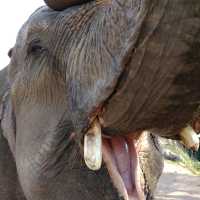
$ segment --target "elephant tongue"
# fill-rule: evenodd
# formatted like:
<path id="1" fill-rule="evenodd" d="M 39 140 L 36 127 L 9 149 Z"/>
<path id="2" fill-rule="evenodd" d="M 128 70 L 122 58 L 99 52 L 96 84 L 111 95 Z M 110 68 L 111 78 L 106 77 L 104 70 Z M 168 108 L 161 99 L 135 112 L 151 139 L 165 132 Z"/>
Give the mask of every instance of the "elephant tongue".
<path id="1" fill-rule="evenodd" d="M 136 200 L 140 199 L 141 188 L 138 180 L 135 180 L 138 178 L 136 174 L 137 170 L 137 155 L 135 146 L 134 141 L 134 139 L 125 137 L 112 137 L 114 138 L 107 139 L 103 138 L 103 159 L 106 165 L 114 185 L 118 190 L 121 196 L 122 195 L 123 196 L 125 200 Z"/>

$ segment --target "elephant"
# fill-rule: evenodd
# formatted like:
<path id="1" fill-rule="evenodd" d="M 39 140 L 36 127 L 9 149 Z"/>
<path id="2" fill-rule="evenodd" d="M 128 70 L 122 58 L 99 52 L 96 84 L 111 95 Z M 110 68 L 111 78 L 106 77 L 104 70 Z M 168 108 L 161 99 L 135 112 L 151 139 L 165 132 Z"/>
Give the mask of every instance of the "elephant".
<path id="1" fill-rule="evenodd" d="M 137 141 L 137 146 L 139 146 L 138 156 L 141 167 L 141 171 L 140 176 L 143 181 L 143 193 L 144 191 L 148 199 L 153 199 L 154 194 L 158 181 L 163 169 L 163 163 L 164 163 L 163 159 L 162 150 L 158 142 L 158 138 L 152 135 L 154 134 L 148 134 L 147 132 L 143 132 L 140 136 Z M 0 195 L 1 199 L 8 200 L 27 200 L 25 198 L 18 179 L 15 161 L 7 143 L 6 139 L 5 139 L 1 129 L 0 130 L 0 178 L 1 176 L 0 185 Z M 5 94 L 8 89 L 7 74 L 7 67 L 0 72 L 0 102 L 2 102 Z"/>
<path id="2" fill-rule="evenodd" d="M 137 146 L 139 147 L 138 156 L 141 168 L 140 177 L 143 182 L 143 191 L 146 195 L 146 199 L 153 199 L 155 190 L 158 183 L 159 178 L 162 173 L 164 160 L 163 159 L 163 153 L 161 148 L 156 137 L 152 134 L 148 134 L 147 132 L 143 132 L 140 136 L 137 141 Z M 0 174 L 1 178 L 0 183 L 0 195 L 1 199 L 8 200 L 26 200 L 22 190 L 18 179 L 15 161 L 10 150 L 6 140 L 3 135 L 0 128 Z M 0 72 L 0 102 L 2 101 L 2 97 L 7 89 L 6 76 L 7 78 L 7 69 L 5 69 Z"/>
<path id="3" fill-rule="evenodd" d="M 141 200 L 150 198 L 144 187 L 146 178 L 141 179 L 141 172 L 148 173 L 148 169 L 143 170 L 143 163 L 152 170 L 156 169 L 152 161 L 139 161 L 139 148 L 138 141 L 144 131 L 152 132 L 156 135 L 179 140 L 186 135 L 183 140 L 188 141 L 188 136 L 196 134 L 193 126 L 188 128 L 188 124 L 197 124 L 194 117 L 200 102 L 200 42 L 199 38 L 200 24 L 200 0 L 160 0 L 98 0 L 96 1 L 62 1 L 55 7 L 55 1 L 46 1 L 50 8 L 46 6 L 37 9 L 30 17 L 20 30 L 15 45 L 9 53 L 11 58 L 8 68 L 8 89 L 3 98 L 1 114 L 1 128 L 13 155 L 16 166 L 18 178 L 24 194 L 27 200 L 66 200 L 89 199 L 103 200 L 132 200 L 137 199 Z"/>

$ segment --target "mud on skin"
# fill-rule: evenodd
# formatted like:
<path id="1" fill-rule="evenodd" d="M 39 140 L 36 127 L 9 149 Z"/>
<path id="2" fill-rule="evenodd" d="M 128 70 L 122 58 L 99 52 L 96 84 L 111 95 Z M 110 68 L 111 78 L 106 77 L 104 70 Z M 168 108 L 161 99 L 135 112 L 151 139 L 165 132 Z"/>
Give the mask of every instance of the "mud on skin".
<path id="1" fill-rule="evenodd" d="M 155 170 L 160 160 L 155 162 L 151 159 L 146 162 L 139 162 L 138 142 L 142 131 L 151 130 L 158 135 L 175 139 L 179 139 L 179 133 L 193 118 L 199 105 L 200 97 L 199 91 L 200 87 L 200 41 L 199 37 L 200 27 L 200 0 L 162 0 L 123 0 L 119 1 L 112 0 L 108 1 L 98 1 L 70 7 L 62 10 L 62 6 L 58 8 L 50 6 L 63 11 L 55 11 L 47 7 L 42 7 L 32 14 L 20 31 L 15 45 L 10 53 L 11 59 L 8 69 L 8 88 L 3 103 L 1 126 L 3 130 L 3 134 L 7 140 L 14 157 L 21 186 L 27 200 L 76 200 L 80 199 L 115 200 L 120 199 L 119 192 L 126 200 L 143 199 L 148 192 L 143 191 L 146 179 L 141 180 L 138 171 L 142 172 L 143 166 Z M 91 171 L 85 165 L 83 157 L 83 136 L 97 117 L 101 126 L 103 140 L 108 144 L 106 151 L 107 160 L 99 171 Z M 124 178 L 121 162 L 123 159 L 130 164 L 132 179 Z M 121 180 L 121 187 L 115 183 L 116 177 Z M 108 169 L 117 169 L 114 176 Z M 119 151 L 122 155 L 122 160 L 115 153 Z M 117 162 L 111 162 L 114 157 Z M 160 157 L 156 154 L 155 160 Z M 145 168 L 144 173 L 149 170 Z M 11 198 L 6 200 L 15 200 Z"/>

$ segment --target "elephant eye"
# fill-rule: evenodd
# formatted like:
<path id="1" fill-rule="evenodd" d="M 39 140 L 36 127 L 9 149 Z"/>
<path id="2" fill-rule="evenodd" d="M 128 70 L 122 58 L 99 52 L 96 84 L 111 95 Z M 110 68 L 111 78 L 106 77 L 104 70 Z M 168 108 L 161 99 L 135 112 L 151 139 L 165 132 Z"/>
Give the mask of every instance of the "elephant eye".
<path id="1" fill-rule="evenodd" d="M 29 45 L 28 50 L 27 54 L 28 52 L 28 55 L 32 54 L 35 55 L 39 54 L 45 51 L 46 50 L 41 44 L 40 40 L 34 40 L 36 41 L 32 41 Z"/>

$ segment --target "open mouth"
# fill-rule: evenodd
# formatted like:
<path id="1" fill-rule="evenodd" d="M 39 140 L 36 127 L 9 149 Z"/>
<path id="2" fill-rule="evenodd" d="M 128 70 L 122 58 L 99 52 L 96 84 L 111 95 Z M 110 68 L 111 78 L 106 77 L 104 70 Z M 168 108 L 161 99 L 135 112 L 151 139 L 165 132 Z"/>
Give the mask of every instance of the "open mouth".
<path id="1" fill-rule="evenodd" d="M 125 136 L 117 136 L 111 137 L 103 134 L 101 128 L 100 122 L 96 119 L 92 124 L 90 128 L 84 136 L 84 159 L 87 166 L 92 170 L 100 170 L 103 160 L 105 164 L 114 186 L 116 187 L 118 191 L 120 196 L 124 198 L 124 200 L 141 200 L 145 199 L 144 190 L 144 183 L 141 176 L 142 172 L 139 163 L 139 155 L 140 150 L 138 146 L 138 137 L 142 133 L 129 134 Z M 189 125 L 181 130 L 180 135 L 184 145 L 189 148 L 196 150 L 198 150 L 199 146 L 199 139 L 194 127 Z"/>
<path id="2" fill-rule="evenodd" d="M 102 161 L 104 161 L 114 186 L 115 186 L 119 193 L 119 196 L 123 197 L 126 200 L 143 200 L 144 196 L 141 184 L 140 175 L 139 176 L 140 170 L 137 152 L 137 140 L 135 135 L 108 137 L 101 133 L 101 128 L 99 123 L 94 123 L 94 125 L 86 134 L 84 140 L 84 157 L 86 164 L 89 168 L 93 170 L 97 170 L 101 168 Z"/>
<path id="3" fill-rule="evenodd" d="M 133 200 L 144 199 L 143 195 L 142 194 L 142 190 L 139 176 L 138 171 L 138 158 L 136 148 L 136 143 L 134 138 L 130 137 L 123 137 L 119 136 L 117 137 L 113 137 L 109 139 L 107 139 L 103 138 L 102 153 L 103 151 L 103 159 L 105 163 L 112 181 L 113 181 L 114 186 L 116 187 L 118 191 L 120 196 L 123 196 L 125 200 Z"/>

